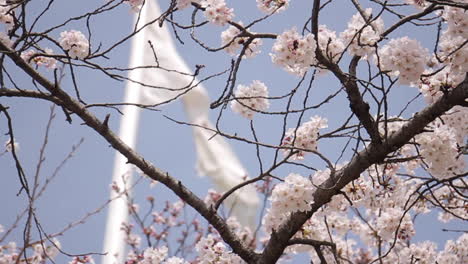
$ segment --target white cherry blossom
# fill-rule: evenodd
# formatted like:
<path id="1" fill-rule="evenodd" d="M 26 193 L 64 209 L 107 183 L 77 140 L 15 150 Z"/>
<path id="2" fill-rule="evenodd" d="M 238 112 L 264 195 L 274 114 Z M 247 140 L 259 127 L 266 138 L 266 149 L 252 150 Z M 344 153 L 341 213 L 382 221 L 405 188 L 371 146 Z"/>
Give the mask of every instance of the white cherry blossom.
<path id="1" fill-rule="evenodd" d="M 231 109 L 236 112 L 249 119 L 252 119 L 256 111 L 264 111 L 269 108 L 268 93 L 268 89 L 265 84 L 258 80 L 254 80 L 250 86 L 238 85 L 238 86 L 234 94 L 234 99 L 231 104 Z"/>
<path id="2" fill-rule="evenodd" d="M 89 54 L 89 43 L 87 39 L 81 31 L 71 30 L 69 31 L 65 31 L 60 34 L 59 42 L 62 48 L 67 51 L 70 57 L 74 59 L 82 59 L 86 58 Z"/>

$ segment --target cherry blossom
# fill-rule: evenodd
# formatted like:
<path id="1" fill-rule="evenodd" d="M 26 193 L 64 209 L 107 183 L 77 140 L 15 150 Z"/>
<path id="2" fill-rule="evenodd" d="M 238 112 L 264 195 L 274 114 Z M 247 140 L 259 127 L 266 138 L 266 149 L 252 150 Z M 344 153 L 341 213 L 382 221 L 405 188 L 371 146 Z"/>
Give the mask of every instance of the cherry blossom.
<path id="1" fill-rule="evenodd" d="M 352 55 L 360 56 L 365 57 L 369 55 L 375 51 L 375 47 L 376 42 L 380 39 L 380 35 L 384 29 L 384 23 L 382 18 L 380 17 L 376 19 L 372 17 L 372 8 L 367 8 L 364 13 L 366 17 L 365 19 L 358 13 L 354 15 L 348 24 L 348 28 L 340 34 L 340 37 L 348 47 L 348 52 Z"/>
<path id="2" fill-rule="evenodd" d="M 463 173 L 465 166 L 463 158 L 458 156 L 457 141 L 454 130 L 446 125 L 441 125 L 433 128 L 433 133 L 426 132 L 417 136 L 416 140 L 420 145 L 420 152 L 428 167 L 429 172 L 435 177 L 439 179 L 445 179 Z M 433 139 L 437 137 L 437 141 Z"/>
<path id="3" fill-rule="evenodd" d="M 30 50 L 26 51 L 21 54 L 21 58 L 26 61 L 30 63 L 34 63 L 38 66 L 44 66 L 49 69 L 55 69 L 56 67 L 57 60 L 56 59 L 52 57 L 38 56 L 33 56 L 38 52 L 30 48 Z M 53 55 L 54 54 L 52 50 L 50 48 L 46 48 L 45 50 L 45 54 L 49 55 Z"/>
<path id="4" fill-rule="evenodd" d="M 408 3 L 413 5 L 418 8 L 422 8 L 426 6 L 427 4 L 425 0 L 404 0 Z"/>
<path id="5" fill-rule="evenodd" d="M 273 46 L 271 56 L 273 62 L 283 68 L 290 73 L 301 76 L 314 64 L 316 64 L 315 51 L 316 47 L 316 43 L 314 39 L 314 35 L 309 33 L 305 36 L 299 35 L 296 29 L 294 28 L 284 32 L 278 36 L 276 41 Z"/>
<path id="6" fill-rule="evenodd" d="M 273 11 L 279 12 L 283 11 L 288 8 L 289 2 L 289 0 L 257 0 L 257 5 L 259 9 L 263 11 L 263 12 L 270 13 L 275 12 Z"/>
<path id="7" fill-rule="evenodd" d="M 212 23 L 216 25 L 223 26 L 227 23 L 227 22 L 232 20 L 234 16 L 234 13 L 232 8 L 228 8 L 224 0 L 203 0 L 201 3 L 202 5 L 205 9 L 204 14 L 207 19 Z"/>
<path id="8" fill-rule="evenodd" d="M 468 71 L 468 46 L 466 43 L 467 38 L 459 35 L 452 35 L 447 31 L 442 34 L 441 39 L 439 43 L 439 50 L 440 48 L 439 56 L 443 63 L 448 65 L 453 72 L 462 74 Z"/>
<path id="9" fill-rule="evenodd" d="M 14 10 L 14 6 L 11 5 L 4 0 L 1 0 L 0 3 L 0 23 L 5 24 L 7 28 L 8 29 L 12 29 L 12 28 L 14 25 L 14 18 L 12 14 L 13 14 Z"/>
<path id="10" fill-rule="evenodd" d="M 377 59 L 383 71 L 390 71 L 391 74 L 399 77 L 399 82 L 402 84 L 408 84 L 416 82 L 419 78 L 419 77 L 423 72 L 427 63 L 427 59 L 429 56 L 427 49 L 423 48 L 418 41 L 407 37 L 404 37 L 390 40 L 388 44 L 384 46 L 379 50 L 379 54 Z"/>
<path id="11" fill-rule="evenodd" d="M 232 55 L 235 55 L 239 49 L 243 47 L 248 39 L 248 37 L 238 37 L 241 35 L 241 31 L 235 26 L 230 26 L 229 28 L 221 33 L 222 46 L 229 45 L 225 49 L 226 52 Z M 245 57 L 250 58 L 254 57 L 260 53 L 260 47 L 262 44 L 262 40 L 258 38 L 254 38 L 245 50 Z M 237 23 L 241 26 L 243 26 L 242 22 Z"/>
<path id="12" fill-rule="evenodd" d="M 207 237 L 203 237 L 196 245 L 196 249 L 199 254 L 199 259 L 198 263 L 203 264 L 225 264 L 223 263 L 241 264 L 245 263 L 239 256 L 228 251 L 226 247 L 223 243 L 216 240 L 213 235 L 208 235 Z"/>
<path id="13" fill-rule="evenodd" d="M 213 189 L 209 188 L 211 189 L 208 189 L 208 193 L 205 198 L 204 201 L 207 205 L 212 206 L 214 206 L 217 201 L 221 198 L 222 194 Z"/>
<path id="14" fill-rule="evenodd" d="M 11 48 L 13 44 L 13 42 L 8 35 L 3 32 L 0 32 L 0 41 L 6 45 L 7 47 Z"/>
<path id="15" fill-rule="evenodd" d="M 281 214 L 299 211 L 305 211 L 309 209 L 311 204 L 313 203 L 313 199 L 312 195 L 315 189 L 312 184 L 310 180 L 298 174 L 291 173 L 284 180 L 284 182 L 277 184 L 273 190 L 271 198 L 272 204 L 272 210 L 276 213 Z"/>
<path id="16" fill-rule="evenodd" d="M 276 185 L 273 190 L 270 198 L 271 202 L 271 208 L 268 209 L 266 214 L 263 219 L 263 224 L 266 231 L 268 233 L 275 229 L 292 213 L 298 211 L 304 211 L 308 210 L 313 202 L 313 195 L 315 188 L 310 179 L 304 177 L 298 174 L 292 173 L 285 178 L 283 182 Z"/>
<path id="17" fill-rule="evenodd" d="M 466 14 L 466 10 L 462 8 L 453 6 L 444 6 L 444 10 L 442 16 L 445 20 L 448 26 L 447 33 L 454 36 L 459 36 L 465 39 L 468 39 L 468 18 Z M 457 0 L 456 2 L 461 3 L 468 4 L 468 0 Z"/>
<path id="18" fill-rule="evenodd" d="M 437 259 L 437 263 L 464 263 L 468 262 L 468 234 L 465 233 L 459 237 L 456 241 L 451 240 L 447 241 L 447 242 L 443 251 L 438 254 Z"/>
<path id="19" fill-rule="evenodd" d="M 318 41 L 320 49 L 326 58 L 335 63 L 337 62 L 344 50 L 345 46 L 341 39 L 336 37 L 336 32 L 328 29 L 326 25 L 319 25 L 318 34 Z"/>
<path id="20" fill-rule="evenodd" d="M 144 251 L 143 256 L 143 260 L 139 263 L 144 264 L 149 264 L 162 263 L 165 258 L 167 257 L 168 253 L 168 248 L 166 247 L 156 248 L 148 248 Z"/>
<path id="21" fill-rule="evenodd" d="M 285 149 L 284 152 L 285 155 L 289 155 L 293 151 L 297 152 L 290 157 L 293 159 L 303 159 L 305 154 L 304 150 L 309 151 L 317 151 L 318 142 L 319 130 L 327 127 L 327 120 L 323 118 L 318 116 L 310 117 L 310 121 L 306 122 L 302 124 L 296 129 L 289 129 L 286 133 L 282 143 L 282 147 L 288 147 L 293 149 Z M 294 150 L 296 147 L 302 150 Z"/>
<path id="22" fill-rule="evenodd" d="M 79 31 L 73 30 L 65 31 L 60 34 L 59 42 L 62 48 L 67 51 L 69 56 L 74 59 L 82 59 L 86 58 L 89 54 L 89 43 L 86 37 Z"/>
<path id="23" fill-rule="evenodd" d="M 379 212 L 376 222 L 376 226 L 377 234 L 383 239 L 389 241 L 394 237 L 395 232 L 399 229 L 398 232 L 399 232 L 398 237 L 404 240 L 409 240 L 415 233 L 412 221 L 409 215 L 407 214 L 401 219 L 404 212 L 398 208 L 387 208 Z"/>
<path id="24" fill-rule="evenodd" d="M 165 264 L 189 264 L 189 262 L 185 261 L 185 260 L 178 257 L 171 257 L 167 259 L 164 263 Z"/>
<path id="25" fill-rule="evenodd" d="M 468 108 L 460 106 L 455 106 L 440 118 L 443 120 L 444 124 L 451 128 L 455 135 L 456 140 L 457 144 L 461 146 L 464 144 L 466 137 L 468 137 Z M 439 119 L 436 123 L 442 123 Z"/>
<path id="26" fill-rule="evenodd" d="M 432 70 L 426 70 L 423 74 L 426 76 L 422 76 L 420 81 L 418 84 L 419 89 L 424 96 L 426 102 L 430 104 L 434 102 L 442 96 L 444 92 L 455 87 L 462 82 L 464 78 L 464 74 L 458 73 L 454 71 L 449 67 L 445 67 L 440 70 L 436 71 Z"/>
<path id="27" fill-rule="evenodd" d="M 452 181 L 452 186 L 445 185 L 435 190 L 432 195 L 427 195 L 425 198 L 433 203 L 437 203 L 441 204 L 445 208 L 451 208 L 451 211 L 444 210 L 440 211 L 438 216 L 438 220 L 444 223 L 446 223 L 454 219 L 455 219 L 455 215 L 465 218 L 468 217 L 468 213 L 465 208 L 466 206 L 466 199 L 459 194 L 455 188 L 463 186 L 463 182 L 459 180 Z M 435 207 L 432 205 L 431 209 Z"/>
<path id="28" fill-rule="evenodd" d="M 78 256 L 73 258 L 68 264 L 87 264 L 85 263 L 93 264 L 95 263 L 94 259 L 90 256 L 87 255 L 82 257 Z"/>
<path id="29" fill-rule="evenodd" d="M 264 111 L 269 108 L 268 93 L 268 89 L 265 84 L 258 80 L 254 80 L 250 86 L 238 85 L 238 86 L 234 94 L 234 99 L 231 104 L 231 109 L 236 112 L 249 119 L 252 119 L 256 111 Z"/>

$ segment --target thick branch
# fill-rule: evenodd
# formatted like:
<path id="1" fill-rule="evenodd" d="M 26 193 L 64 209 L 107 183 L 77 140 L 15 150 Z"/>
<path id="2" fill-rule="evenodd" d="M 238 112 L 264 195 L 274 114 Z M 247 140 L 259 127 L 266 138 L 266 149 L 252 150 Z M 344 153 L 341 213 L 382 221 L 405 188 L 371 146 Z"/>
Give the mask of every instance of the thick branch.
<path id="1" fill-rule="evenodd" d="M 368 103 L 364 101 L 358 87 L 356 76 L 356 69 L 360 57 L 356 56 L 352 59 L 349 69 L 349 75 L 345 74 L 338 65 L 330 61 L 324 56 L 319 48 L 316 49 L 316 57 L 320 65 L 323 65 L 335 75 L 343 85 L 348 96 L 349 104 L 352 111 L 357 117 L 364 127 L 369 135 L 373 143 L 377 144 L 381 143 L 381 139 L 376 122 L 374 120 L 370 114 L 370 107 Z M 315 0 L 314 3 L 312 13 L 312 33 L 314 34 L 317 45 L 318 45 L 318 18 L 320 6 L 320 0 Z"/>
<path id="2" fill-rule="evenodd" d="M 220 234 L 224 241 L 232 247 L 233 251 L 245 260 L 249 262 L 254 262 L 258 257 L 251 249 L 247 248 L 229 228 L 224 221 L 215 211 L 208 208 L 204 202 L 194 194 L 179 181 L 172 177 L 167 173 L 156 167 L 142 157 L 135 151 L 129 147 L 102 122 L 86 109 L 84 105 L 73 98 L 60 88 L 58 84 L 52 83 L 35 70 L 28 64 L 16 53 L 5 45 L 0 40 L 0 50 L 8 56 L 15 64 L 58 99 L 63 103 L 61 105 L 77 115 L 84 121 L 86 125 L 93 129 L 98 133 L 115 149 L 128 159 L 128 163 L 133 164 L 151 178 L 162 183 L 170 189 L 181 199 L 198 211 Z"/>
<path id="3" fill-rule="evenodd" d="M 416 135 L 422 132 L 425 126 L 443 114 L 454 106 L 463 104 L 468 97 L 468 76 L 464 81 L 451 91 L 448 92 L 433 104 L 418 113 L 397 132 L 388 138 L 381 144 L 372 143 L 365 149 L 360 152 L 344 167 L 336 172 L 334 179 L 330 178 L 321 185 L 314 194 L 313 203 L 310 210 L 306 212 L 299 212 L 293 213 L 287 221 L 279 227 L 277 231 L 272 233 L 271 238 L 264 250 L 259 263 L 265 264 L 270 263 L 275 263 L 279 258 L 284 250 L 289 244 L 289 240 L 316 211 L 331 200 L 334 195 L 338 194 L 343 187 L 352 181 L 360 177 L 361 173 L 363 172 L 373 164 L 382 162 L 388 154 L 397 150 L 400 148 Z"/>

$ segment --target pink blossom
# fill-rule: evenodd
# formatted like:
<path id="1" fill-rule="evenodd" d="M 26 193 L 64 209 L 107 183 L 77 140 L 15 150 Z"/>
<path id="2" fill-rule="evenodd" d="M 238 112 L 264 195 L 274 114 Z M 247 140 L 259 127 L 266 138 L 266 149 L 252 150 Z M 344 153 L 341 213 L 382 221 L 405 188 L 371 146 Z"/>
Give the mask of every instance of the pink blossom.
<path id="1" fill-rule="evenodd" d="M 264 111 L 269 108 L 268 93 L 268 89 L 265 84 L 258 80 L 254 80 L 250 86 L 238 85 L 234 95 L 234 99 L 231 104 L 231 109 L 236 112 L 249 119 L 252 119 L 256 111 Z"/>
<path id="2" fill-rule="evenodd" d="M 61 32 L 59 41 L 60 45 L 63 49 L 67 51 L 69 56 L 74 59 L 82 59 L 86 58 L 89 54 L 89 43 L 85 36 L 79 31 L 73 30 L 68 31 Z"/>
<path id="3" fill-rule="evenodd" d="M 278 36 L 270 54 L 273 62 L 283 68 L 288 72 L 297 75 L 302 76 L 312 65 L 316 63 L 315 53 L 316 45 L 313 34 L 308 34 L 305 36 L 300 36 L 295 28 L 284 32 Z"/>
<path id="4" fill-rule="evenodd" d="M 233 19 L 234 15 L 233 9 L 232 8 L 228 8 L 224 0 L 205 0 L 203 1 L 202 2 L 202 6 L 205 7 L 204 15 L 210 22 L 216 25 L 223 26 L 229 21 Z"/>

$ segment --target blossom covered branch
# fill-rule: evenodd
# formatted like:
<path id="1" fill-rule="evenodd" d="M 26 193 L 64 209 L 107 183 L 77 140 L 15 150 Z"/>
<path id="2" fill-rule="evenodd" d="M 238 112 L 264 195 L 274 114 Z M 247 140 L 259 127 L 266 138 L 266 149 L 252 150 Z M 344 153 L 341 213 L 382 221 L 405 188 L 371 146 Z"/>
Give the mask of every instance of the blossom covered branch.
<path id="1" fill-rule="evenodd" d="M 142 27 L 134 26 L 132 31 L 109 45 L 93 32 L 92 18 L 124 8 L 133 11 L 139 20 L 148 0 L 110 0 L 89 11 L 40 31 L 36 23 L 53 5 L 48 6 L 33 19 L 27 11 L 31 1 L 15 2 L 0 0 L 0 21 L 6 32 L 0 32 L 0 44 L 2 72 L 0 76 L 0 98 L 13 97 L 45 100 L 60 106 L 69 123 L 78 117 L 138 169 L 142 175 L 160 183 L 177 195 L 178 201 L 166 203 L 163 209 L 156 210 L 154 197 L 148 197 L 149 211 L 143 214 L 128 190 L 112 185 L 112 191 L 125 198 L 134 221 L 121 224 L 130 250 L 126 256 L 126 263 L 209 263 L 274 263 L 307 251 L 312 263 L 410 263 L 465 263 L 468 238 L 466 233 L 445 243 L 445 248 L 438 250 L 434 241 L 415 241 L 419 216 L 431 212 L 438 212 L 438 220 L 445 223 L 453 219 L 468 221 L 467 151 L 468 147 L 468 0 L 322 1 L 256 0 L 257 17 L 245 16 L 232 0 L 174 0 L 167 4 L 167 9 Z M 215 126 L 197 119 L 186 122 L 167 114 L 166 118 L 175 124 L 192 126 L 199 133 L 206 132 L 252 148 L 244 159 L 259 170 L 243 176 L 242 181 L 223 193 L 209 189 L 204 200 L 175 177 L 155 166 L 116 136 L 109 126 L 110 112 L 127 105 L 158 111 L 179 98 L 185 99 L 200 85 L 222 80 L 209 91 L 219 99 L 200 103 L 218 115 Z M 192 40 L 193 48 L 205 52 L 215 59 L 195 65 L 195 74 L 165 66 L 163 57 L 170 49 L 158 49 L 161 43 L 152 39 L 146 43 L 151 59 L 136 67 L 119 67 L 113 64 L 113 52 L 130 39 L 163 26 L 170 28 L 182 47 L 189 49 L 186 39 Z M 104 98 L 93 104 L 87 104 L 81 95 L 80 78 L 86 78 L 81 69 L 99 72 L 107 80 L 132 82 L 155 93 L 176 92 L 162 103 L 150 104 L 124 102 L 110 103 Z M 59 242 L 40 237 L 31 245 L 29 234 L 22 248 L 0 245 L 0 263 L 15 263 L 27 261 L 40 264 L 58 255 Z M 263 200 L 256 227 L 242 226 L 228 208 L 227 203 L 244 188 L 256 189 Z M 175 81 L 162 86 L 125 75 L 147 70 L 191 79 L 189 84 L 180 85 Z M 282 23 L 272 24 L 271 32 L 265 32 L 264 24 L 273 23 L 289 12 L 297 12 L 301 27 L 285 27 Z M 338 12 L 349 19 L 341 33 L 321 23 Z M 32 79 L 33 88 L 25 88 L 15 79 L 20 72 Z M 16 140 L 12 135 L 0 157 L 18 150 Z M 92 255 L 75 256 L 70 263 L 93 263 Z M 67 75 L 74 93 L 68 91 L 62 83 L 62 72 Z M 91 110 L 98 106 L 107 113 L 102 121 Z M 185 214 L 185 204 L 197 211 L 191 220 Z M 267 67 L 255 63 L 267 61 L 277 68 L 270 74 Z M 80 30 L 69 27 L 73 21 L 84 22 Z M 407 30 L 421 31 L 432 37 L 409 34 Z M 2 102 L 2 110 L 10 123 L 12 118 Z M 180 237 L 171 241 L 167 237 L 181 230 Z M 212 41 L 213 31 L 219 36 L 218 45 Z M 206 227 L 196 218 L 200 215 L 208 222 Z M 29 212 L 34 212 L 32 199 Z M 33 225 L 28 220 L 26 230 Z"/>

